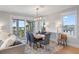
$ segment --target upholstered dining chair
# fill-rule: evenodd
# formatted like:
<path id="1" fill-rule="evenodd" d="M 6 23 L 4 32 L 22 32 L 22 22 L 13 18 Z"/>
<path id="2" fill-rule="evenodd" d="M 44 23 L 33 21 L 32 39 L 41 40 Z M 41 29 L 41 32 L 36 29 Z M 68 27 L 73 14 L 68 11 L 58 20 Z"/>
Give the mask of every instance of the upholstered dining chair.
<path id="1" fill-rule="evenodd" d="M 60 44 L 64 46 L 67 46 L 67 35 L 65 34 L 59 34 L 58 37 L 58 45 L 60 45 Z"/>
<path id="2" fill-rule="evenodd" d="M 36 47 L 37 49 L 37 43 L 36 39 L 31 31 L 30 33 L 29 31 L 29 36 L 31 41 L 31 45 L 34 49 Z"/>

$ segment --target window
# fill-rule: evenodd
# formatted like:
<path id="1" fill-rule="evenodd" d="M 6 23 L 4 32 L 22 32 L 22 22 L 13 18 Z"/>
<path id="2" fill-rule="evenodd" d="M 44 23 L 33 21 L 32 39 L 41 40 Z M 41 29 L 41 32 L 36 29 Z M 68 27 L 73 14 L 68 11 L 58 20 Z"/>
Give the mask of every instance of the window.
<path id="1" fill-rule="evenodd" d="M 13 34 L 14 34 L 20 38 L 20 39 L 24 39 L 25 32 L 24 34 L 25 30 L 25 21 L 20 19 L 13 19 L 13 25 L 12 23 L 13 30 Z"/>
<path id="2" fill-rule="evenodd" d="M 63 32 L 69 35 L 74 36 L 75 34 L 75 29 L 76 23 L 76 19 L 75 15 L 66 15 L 64 16 L 63 17 L 63 27 L 62 25 L 63 29 Z"/>
<path id="3" fill-rule="evenodd" d="M 17 35 L 17 20 L 13 20 L 12 26 L 13 28 L 13 34 Z"/>
<path id="4" fill-rule="evenodd" d="M 24 27 L 25 25 L 23 20 L 19 20 L 19 27 Z"/>
<path id="5" fill-rule="evenodd" d="M 20 38 L 23 39 L 24 39 L 25 33 L 24 34 L 25 30 L 25 24 L 24 20 L 18 20 L 18 30 L 19 32 L 18 33 Z"/>

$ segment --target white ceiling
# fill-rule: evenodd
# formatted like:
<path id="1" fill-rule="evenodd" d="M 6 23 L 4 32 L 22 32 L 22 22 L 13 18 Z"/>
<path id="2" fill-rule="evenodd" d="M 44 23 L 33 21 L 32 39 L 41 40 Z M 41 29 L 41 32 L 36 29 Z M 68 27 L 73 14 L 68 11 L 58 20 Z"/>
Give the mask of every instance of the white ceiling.
<path id="1" fill-rule="evenodd" d="M 74 7 L 74 5 L 0 5 L 0 11 L 6 11 L 4 12 L 14 13 L 26 15 L 35 16 L 36 14 L 36 9 L 38 6 L 39 10 L 39 15 L 42 16 L 48 15 L 52 13 L 55 13 L 61 11 L 65 9 Z"/>

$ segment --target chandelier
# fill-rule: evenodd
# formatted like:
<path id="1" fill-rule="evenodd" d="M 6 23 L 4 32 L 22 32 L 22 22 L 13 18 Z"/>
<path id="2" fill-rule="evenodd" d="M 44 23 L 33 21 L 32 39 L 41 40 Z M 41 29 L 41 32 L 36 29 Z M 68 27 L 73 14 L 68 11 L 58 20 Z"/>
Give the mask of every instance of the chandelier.
<path id="1" fill-rule="evenodd" d="M 36 8 L 36 16 L 34 20 L 38 20 L 37 21 L 41 19 L 41 15 L 40 17 L 38 13 L 39 12 L 39 8 Z"/>

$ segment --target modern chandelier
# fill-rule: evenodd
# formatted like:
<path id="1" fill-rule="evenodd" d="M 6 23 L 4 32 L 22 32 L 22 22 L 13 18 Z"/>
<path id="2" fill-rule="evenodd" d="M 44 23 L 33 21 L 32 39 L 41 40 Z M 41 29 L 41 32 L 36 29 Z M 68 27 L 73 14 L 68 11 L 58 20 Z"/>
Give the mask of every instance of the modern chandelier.
<path id="1" fill-rule="evenodd" d="M 36 8 L 36 15 L 35 20 L 37 20 L 37 21 L 41 19 L 41 15 L 40 17 L 38 13 L 39 12 L 39 8 Z"/>

